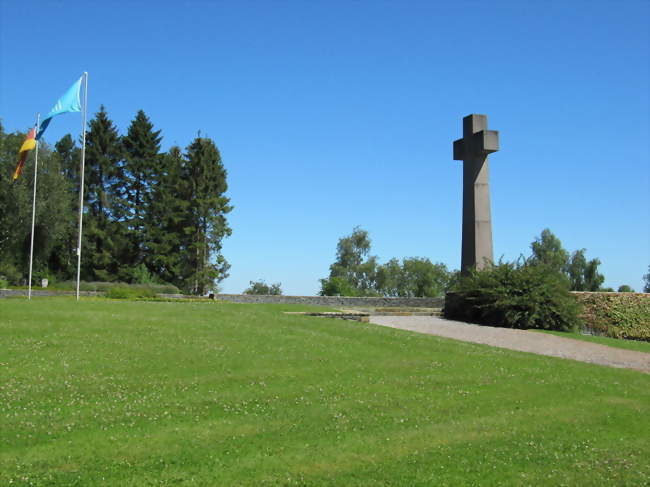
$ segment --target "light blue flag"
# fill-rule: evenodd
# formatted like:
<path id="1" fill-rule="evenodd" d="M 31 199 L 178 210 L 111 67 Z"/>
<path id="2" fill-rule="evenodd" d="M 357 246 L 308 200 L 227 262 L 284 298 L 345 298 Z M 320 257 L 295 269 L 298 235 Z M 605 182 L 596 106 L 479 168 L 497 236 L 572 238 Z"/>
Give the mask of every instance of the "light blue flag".
<path id="1" fill-rule="evenodd" d="M 83 76 L 73 84 L 57 102 L 55 105 L 45 118 L 41 122 L 36 139 L 39 140 L 49 125 L 52 117 L 65 113 L 72 112 L 81 112 L 80 93 L 81 83 Z"/>

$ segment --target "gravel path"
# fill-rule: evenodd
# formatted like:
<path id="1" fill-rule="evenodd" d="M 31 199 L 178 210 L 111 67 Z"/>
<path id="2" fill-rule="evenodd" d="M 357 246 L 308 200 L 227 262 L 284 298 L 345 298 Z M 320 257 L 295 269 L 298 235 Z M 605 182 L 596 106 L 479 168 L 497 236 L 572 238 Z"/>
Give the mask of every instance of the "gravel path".
<path id="1" fill-rule="evenodd" d="M 370 322 L 375 324 L 445 337 L 465 341 L 484 344 L 514 350 L 545 355 L 615 367 L 635 369 L 650 374 L 650 354 L 636 351 L 627 350 L 531 331 L 483 326 L 448 320 L 430 316 L 370 316 Z"/>

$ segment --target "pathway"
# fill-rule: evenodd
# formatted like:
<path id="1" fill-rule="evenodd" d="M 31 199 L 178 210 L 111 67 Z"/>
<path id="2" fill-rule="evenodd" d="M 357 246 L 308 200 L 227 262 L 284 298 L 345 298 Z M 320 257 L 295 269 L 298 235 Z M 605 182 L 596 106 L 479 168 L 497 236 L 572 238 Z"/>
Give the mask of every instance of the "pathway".
<path id="1" fill-rule="evenodd" d="M 615 367 L 635 369 L 650 374 L 650 354 L 641 352 L 616 348 L 598 344 L 531 331 L 483 326 L 448 320 L 433 316 L 370 316 L 370 322 L 375 324 L 471 342 L 509 349 Z"/>

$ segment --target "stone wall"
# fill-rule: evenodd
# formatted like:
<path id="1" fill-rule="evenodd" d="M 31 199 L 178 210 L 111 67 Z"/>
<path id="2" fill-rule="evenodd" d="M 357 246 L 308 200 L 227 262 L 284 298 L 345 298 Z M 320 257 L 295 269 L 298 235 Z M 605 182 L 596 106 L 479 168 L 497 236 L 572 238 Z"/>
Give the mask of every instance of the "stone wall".
<path id="1" fill-rule="evenodd" d="M 330 296 L 286 296 L 231 294 L 217 294 L 214 298 L 237 303 L 271 303 L 294 304 L 313 305 L 333 307 L 424 307 L 442 308 L 444 304 L 444 298 L 399 298 L 377 297 L 352 297 Z"/>
<path id="2" fill-rule="evenodd" d="M 216 294 L 215 299 L 238 303 L 271 303 L 292 304 L 313 305 L 339 308 L 352 307 L 415 307 L 442 308 L 444 304 L 444 298 L 397 298 L 375 297 L 351 297 L 329 296 L 304 296 L 225 294 Z M 70 295 L 75 296 L 75 291 L 65 291 L 33 289 L 32 296 L 37 297 Z M 0 290 L 0 298 L 11 296 L 27 296 L 28 291 L 24 289 L 16 290 Z M 179 294 L 159 294 L 158 296 L 164 298 L 192 298 L 196 300 L 197 296 L 186 296 Z M 80 296 L 103 296 L 104 292 L 81 291 Z"/>

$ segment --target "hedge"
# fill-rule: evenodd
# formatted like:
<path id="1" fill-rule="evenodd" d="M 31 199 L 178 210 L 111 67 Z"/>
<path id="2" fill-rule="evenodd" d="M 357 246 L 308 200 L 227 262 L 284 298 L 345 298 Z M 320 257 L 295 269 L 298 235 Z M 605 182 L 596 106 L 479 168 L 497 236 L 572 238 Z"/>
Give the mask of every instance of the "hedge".
<path id="1" fill-rule="evenodd" d="M 597 334 L 612 337 L 646 341 L 650 341 L 650 294 L 634 293 L 588 293 L 576 292 L 572 293 L 582 306 L 582 317 L 585 328 Z"/>

